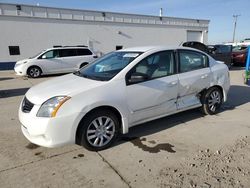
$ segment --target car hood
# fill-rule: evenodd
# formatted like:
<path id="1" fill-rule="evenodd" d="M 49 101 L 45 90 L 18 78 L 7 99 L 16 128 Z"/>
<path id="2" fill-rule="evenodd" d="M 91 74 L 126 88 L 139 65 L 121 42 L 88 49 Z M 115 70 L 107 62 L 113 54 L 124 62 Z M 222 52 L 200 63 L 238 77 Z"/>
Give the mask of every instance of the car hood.
<path id="1" fill-rule="evenodd" d="M 47 100 L 53 97 L 58 96 L 72 96 L 78 93 L 86 91 L 105 84 L 107 82 L 93 80 L 85 78 L 73 74 L 69 74 L 67 75 L 58 77 L 41 83 L 37 85 L 30 88 L 26 94 L 26 96 L 32 103 L 37 104 L 39 105 L 43 103 Z"/>
<path id="2" fill-rule="evenodd" d="M 25 62 L 29 61 L 31 59 L 22 59 L 24 60 L 20 60 L 16 62 L 16 65 L 23 64 Z"/>

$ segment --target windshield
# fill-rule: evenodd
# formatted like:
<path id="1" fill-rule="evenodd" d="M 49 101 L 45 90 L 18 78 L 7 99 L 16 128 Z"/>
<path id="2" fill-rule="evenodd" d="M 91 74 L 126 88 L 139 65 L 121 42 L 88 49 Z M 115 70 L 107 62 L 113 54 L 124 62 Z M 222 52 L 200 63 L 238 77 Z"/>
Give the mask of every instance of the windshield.
<path id="1" fill-rule="evenodd" d="M 44 50 L 31 57 L 28 58 L 31 59 L 32 59 L 36 57 L 42 53 L 46 51 L 47 50 Z"/>
<path id="2" fill-rule="evenodd" d="M 217 53 L 231 53 L 232 51 L 232 46 L 230 45 L 216 45 L 214 46 Z"/>
<path id="3" fill-rule="evenodd" d="M 121 52 L 115 51 L 117 52 L 112 52 L 104 56 L 92 63 L 75 73 L 76 75 L 91 79 L 105 81 L 107 81 L 111 79 L 116 75 L 131 62 L 141 54 L 141 52 Z"/>

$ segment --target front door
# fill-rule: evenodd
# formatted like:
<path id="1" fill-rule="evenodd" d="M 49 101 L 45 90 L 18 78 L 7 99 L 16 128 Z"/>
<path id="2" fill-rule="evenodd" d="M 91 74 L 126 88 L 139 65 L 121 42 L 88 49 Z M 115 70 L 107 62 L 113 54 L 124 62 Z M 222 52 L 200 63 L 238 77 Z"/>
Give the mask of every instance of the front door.
<path id="1" fill-rule="evenodd" d="M 36 64 L 40 67 L 41 67 L 44 73 L 58 73 L 62 72 L 63 68 L 62 65 L 62 61 L 60 57 L 59 56 L 58 50 L 49 50 L 43 54 L 37 59 Z"/>
<path id="2" fill-rule="evenodd" d="M 134 67 L 130 70 L 126 77 L 127 86 L 126 90 L 127 98 L 127 102 L 131 115 L 129 120 L 131 125 L 141 121 L 159 116 L 172 112 L 176 110 L 176 102 L 178 87 L 178 77 L 175 73 L 175 66 L 174 55 L 173 51 L 163 51 L 151 55 L 147 57 L 141 61 Z M 131 75 L 139 74 L 144 75 L 146 79 L 137 83 L 133 83 L 130 81 Z"/>

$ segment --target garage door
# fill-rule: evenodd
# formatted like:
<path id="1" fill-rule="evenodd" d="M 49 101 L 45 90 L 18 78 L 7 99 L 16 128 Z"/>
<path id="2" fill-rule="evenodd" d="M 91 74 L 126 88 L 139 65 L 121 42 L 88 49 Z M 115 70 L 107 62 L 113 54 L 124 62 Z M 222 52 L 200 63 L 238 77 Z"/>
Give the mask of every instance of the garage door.
<path id="1" fill-rule="evenodd" d="M 187 41 L 194 41 L 203 42 L 202 39 L 202 32 L 200 31 L 187 31 Z"/>

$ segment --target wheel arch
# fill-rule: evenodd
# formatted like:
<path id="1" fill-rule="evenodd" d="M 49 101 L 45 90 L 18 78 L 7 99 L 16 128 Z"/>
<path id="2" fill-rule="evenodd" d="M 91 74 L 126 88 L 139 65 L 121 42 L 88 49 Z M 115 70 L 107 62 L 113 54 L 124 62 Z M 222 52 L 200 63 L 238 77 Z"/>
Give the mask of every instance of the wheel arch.
<path id="1" fill-rule="evenodd" d="M 113 112 L 118 118 L 120 126 L 120 128 L 119 132 L 123 134 L 127 133 L 128 132 L 128 128 L 127 123 L 124 119 L 121 112 L 116 108 L 112 106 L 107 105 L 103 105 L 103 106 L 96 107 L 87 112 L 81 119 L 77 126 L 75 137 L 75 143 L 79 145 L 81 144 L 81 129 L 83 124 L 82 123 L 86 117 L 90 114 L 95 112 L 99 110 L 109 110 Z"/>
<path id="2" fill-rule="evenodd" d="M 79 66 L 79 68 L 81 68 L 89 64 L 88 62 L 82 62 Z"/>
<path id="3" fill-rule="evenodd" d="M 226 94 L 222 86 L 218 85 L 214 85 L 210 87 L 202 90 L 199 94 L 201 95 L 199 96 L 203 96 L 207 91 L 208 90 L 211 88 L 218 88 L 222 94 L 223 100 L 225 102 L 227 98 Z"/>

